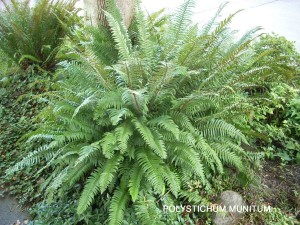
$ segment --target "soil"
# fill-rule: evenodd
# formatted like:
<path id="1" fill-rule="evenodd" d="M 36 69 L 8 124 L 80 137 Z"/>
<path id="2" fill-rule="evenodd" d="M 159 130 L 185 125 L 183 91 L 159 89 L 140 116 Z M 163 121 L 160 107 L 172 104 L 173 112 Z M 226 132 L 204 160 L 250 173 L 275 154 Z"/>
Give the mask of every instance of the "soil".
<path id="1" fill-rule="evenodd" d="M 266 161 L 262 169 L 261 174 L 261 183 L 264 193 L 263 197 L 265 202 L 273 207 L 277 207 L 283 210 L 296 216 L 299 221 L 300 217 L 300 165 L 295 164 L 289 165 L 290 164 L 284 165 L 277 161 Z"/>

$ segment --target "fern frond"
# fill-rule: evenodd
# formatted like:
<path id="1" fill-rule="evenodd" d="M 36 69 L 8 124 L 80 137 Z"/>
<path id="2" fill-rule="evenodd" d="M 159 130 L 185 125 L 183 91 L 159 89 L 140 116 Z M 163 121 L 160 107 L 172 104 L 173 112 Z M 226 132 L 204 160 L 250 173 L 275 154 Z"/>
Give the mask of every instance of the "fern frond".
<path id="1" fill-rule="evenodd" d="M 101 141 L 101 143 L 102 151 L 105 157 L 109 159 L 114 156 L 114 151 L 117 150 L 118 146 L 117 145 L 117 138 L 115 134 L 116 133 L 109 132 L 107 133 L 106 133 L 104 137 Z"/>
<path id="2" fill-rule="evenodd" d="M 132 121 L 136 128 L 139 132 L 142 137 L 149 147 L 160 157 L 164 159 L 165 157 L 166 159 L 166 151 L 165 146 L 160 135 L 157 132 L 153 131 L 147 127 L 141 119 L 133 119 Z"/>
<path id="3" fill-rule="evenodd" d="M 40 162 L 42 158 L 51 158 L 55 153 L 54 151 L 49 144 L 46 144 L 40 147 L 36 150 L 32 152 L 28 155 L 22 160 L 16 164 L 11 168 L 6 171 L 7 174 L 11 174 L 22 169 L 26 167 L 29 167 L 34 165 L 40 163 Z M 55 143 L 57 142 L 53 142 L 51 143 Z"/>
<path id="4" fill-rule="evenodd" d="M 95 142 L 90 145 L 82 147 L 80 150 L 79 157 L 76 161 L 75 166 L 89 159 L 93 158 L 100 149 L 100 147 L 99 142 Z"/>
<path id="5" fill-rule="evenodd" d="M 208 168 L 213 170 L 215 173 L 215 166 L 217 169 L 218 173 L 222 174 L 223 172 L 223 165 L 218 155 L 212 147 L 207 143 L 203 137 L 200 136 L 196 138 L 197 140 L 196 146 L 199 151 L 198 150 L 201 159 L 208 165 L 209 165 Z"/>
<path id="6" fill-rule="evenodd" d="M 229 2 L 224 2 L 226 3 L 221 4 L 218 9 L 214 16 L 208 21 L 202 29 L 201 34 L 203 35 L 207 35 L 210 31 L 215 23 L 216 23 L 216 19 L 220 16 L 220 14 L 226 6 L 228 3 Z"/>
<path id="7" fill-rule="evenodd" d="M 112 181 L 114 177 L 115 174 L 119 168 L 119 165 L 123 159 L 124 158 L 120 155 L 116 155 L 112 158 L 107 160 L 105 164 L 103 165 L 102 170 L 103 170 L 101 175 L 99 179 L 99 185 L 101 193 L 102 193 L 106 190 L 108 186 Z"/>
<path id="8" fill-rule="evenodd" d="M 108 14 L 109 12 L 114 19 L 115 17 L 116 22 L 119 24 L 121 31 L 125 37 L 126 35 L 127 37 L 127 32 L 128 32 L 123 20 L 122 13 L 118 7 L 115 0 L 107 0 L 106 3 L 106 7 Z M 128 35 L 128 39 L 126 36 L 126 40 L 129 45 L 131 42 L 129 37 Z"/>
<path id="9" fill-rule="evenodd" d="M 242 141 L 246 143 L 248 143 L 244 135 L 241 131 L 236 128 L 231 124 L 228 123 L 223 120 L 210 120 L 208 123 L 204 124 L 199 124 L 199 128 L 201 129 L 201 133 L 202 133 L 204 137 L 209 138 L 218 138 L 218 137 L 222 139 L 222 138 L 230 136 L 234 138 L 234 139 L 238 141 Z"/>
<path id="10" fill-rule="evenodd" d="M 61 187 L 66 176 L 68 172 L 69 167 L 67 167 L 61 171 L 55 178 L 53 178 L 52 182 L 51 182 L 46 191 L 46 195 L 48 196 L 48 199 L 53 199 L 53 197 L 55 193 L 55 191 Z"/>
<path id="11" fill-rule="evenodd" d="M 146 19 L 145 21 L 144 15 L 140 7 L 140 5 L 138 5 L 137 9 L 136 16 L 138 31 L 138 36 L 139 46 L 141 50 L 142 56 L 145 59 L 150 59 L 153 57 L 154 47 L 150 40 L 150 35 L 147 29 L 146 24 Z"/>
<path id="12" fill-rule="evenodd" d="M 150 127 L 155 126 L 159 128 L 162 128 L 170 132 L 178 139 L 179 137 L 179 128 L 174 122 L 171 118 L 170 116 L 162 116 L 158 117 L 149 121 L 148 122 L 148 123 Z"/>
<path id="13" fill-rule="evenodd" d="M 164 177 L 171 191 L 176 198 L 177 198 L 179 192 L 181 188 L 180 180 L 178 174 L 172 171 L 171 171 L 169 167 L 164 167 Z"/>
<path id="14" fill-rule="evenodd" d="M 124 31 L 124 27 L 123 29 L 118 22 L 110 13 L 106 12 L 105 13 L 107 19 L 111 28 L 112 34 L 118 50 L 119 50 L 119 55 L 121 60 L 126 60 L 130 58 L 131 50 L 132 48 L 130 42 L 131 44 L 127 31 L 128 30 Z"/>
<path id="15" fill-rule="evenodd" d="M 116 156 L 106 161 L 106 163 L 101 167 L 94 171 L 88 179 L 81 196 L 79 201 L 77 210 L 78 214 L 82 214 L 91 204 L 97 193 L 99 192 L 103 193 L 107 188 L 110 182 L 113 180 L 114 174 L 117 170 L 120 162 L 123 158 L 119 155 Z"/>
<path id="16" fill-rule="evenodd" d="M 178 41 L 182 40 L 185 33 L 186 29 L 189 25 L 191 22 L 192 10 L 194 9 L 196 1 L 192 0 L 185 0 L 185 2 L 179 7 L 177 12 L 175 14 L 171 28 L 172 32 L 174 35 L 174 37 L 172 37 L 171 45 L 178 44 Z"/>
<path id="17" fill-rule="evenodd" d="M 125 124 L 120 125 L 115 131 L 117 139 L 117 141 L 122 153 L 127 151 L 128 147 L 128 142 L 130 138 L 133 134 L 133 129 L 131 125 L 132 124 L 127 123 L 123 123 Z"/>
<path id="18" fill-rule="evenodd" d="M 213 143 L 212 146 L 217 152 L 219 156 L 222 161 L 229 165 L 235 166 L 237 168 L 241 171 L 245 170 L 244 169 L 244 165 L 240 157 L 235 153 L 231 151 L 229 147 L 224 147 L 224 145 L 217 143 Z"/>
<path id="19" fill-rule="evenodd" d="M 129 197 L 128 191 L 125 185 L 121 185 L 120 188 L 115 191 L 111 201 L 110 207 L 109 212 L 110 210 L 109 219 L 109 225 L 117 225 L 122 224 L 127 203 L 128 203 L 130 198 Z"/>
<path id="20" fill-rule="evenodd" d="M 147 104 L 149 100 L 148 97 L 146 88 L 138 90 L 134 90 L 128 89 L 126 88 L 123 93 L 122 95 L 122 99 L 124 103 L 125 103 L 129 106 L 132 106 L 135 111 L 140 114 L 145 113 L 147 113 L 148 109 Z"/>
<path id="21" fill-rule="evenodd" d="M 171 160 L 176 162 L 174 163 L 177 164 L 178 164 L 184 167 L 188 168 L 200 178 L 203 183 L 204 184 L 208 183 L 207 182 L 204 171 L 204 167 L 200 159 L 199 154 L 189 147 L 185 145 L 176 144 L 174 147 L 175 147 L 174 154 L 174 158 Z"/>
<path id="22" fill-rule="evenodd" d="M 137 164 L 135 164 L 130 172 L 129 188 L 129 192 L 132 198 L 132 201 L 135 202 L 137 200 L 140 189 L 142 179 L 144 174 L 142 168 Z"/>
<path id="23" fill-rule="evenodd" d="M 95 166 L 93 162 L 82 162 L 80 163 L 79 163 L 75 166 L 70 166 L 67 174 L 66 175 L 64 180 L 63 183 L 61 191 L 63 193 L 75 184 L 82 178 L 92 170 L 94 166 Z"/>
<path id="24" fill-rule="evenodd" d="M 146 151 L 141 152 L 141 150 L 137 155 L 138 162 L 143 171 L 146 175 L 146 178 L 153 187 L 156 192 L 162 194 L 166 193 L 165 192 L 165 185 L 163 177 L 163 171 L 162 160 L 155 155 L 150 152 Z"/>
<path id="25" fill-rule="evenodd" d="M 87 105 L 92 103 L 95 102 L 96 98 L 95 100 L 95 94 L 97 93 L 94 93 L 94 94 L 85 99 L 84 100 L 75 110 L 72 117 L 73 119 L 79 112 L 79 110 Z"/>
<path id="26" fill-rule="evenodd" d="M 102 168 L 98 168 L 93 172 L 87 180 L 86 184 L 79 200 L 78 206 L 77 209 L 77 213 L 80 214 L 84 213 L 86 210 L 91 204 L 92 203 L 95 196 L 100 190 L 99 189 L 100 186 L 99 181 L 102 174 Z"/>

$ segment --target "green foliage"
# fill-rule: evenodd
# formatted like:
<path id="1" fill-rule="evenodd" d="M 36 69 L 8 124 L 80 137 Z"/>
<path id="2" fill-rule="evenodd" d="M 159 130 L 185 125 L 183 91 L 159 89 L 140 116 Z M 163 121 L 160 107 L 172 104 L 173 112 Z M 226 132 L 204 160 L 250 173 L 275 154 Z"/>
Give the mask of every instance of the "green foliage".
<path id="1" fill-rule="evenodd" d="M 299 89 L 296 89 L 286 84 L 280 84 L 280 85 L 273 87 L 266 97 L 267 97 L 268 101 L 263 100 L 259 103 L 261 107 L 257 107 L 254 112 L 254 118 L 250 123 L 254 130 L 258 131 L 262 136 L 256 140 L 257 145 L 263 149 L 267 157 L 273 159 L 278 156 L 283 162 L 288 162 L 290 161 L 300 163 L 300 145 L 299 140 L 300 136 L 299 129 L 300 122 L 299 117 L 300 102 L 299 101 Z"/>
<path id="2" fill-rule="evenodd" d="M 284 162 L 299 162 L 300 155 L 299 134 L 299 121 L 298 117 L 299 111 L 298 105 L 299 91 L 300 54 L 296 50 L 294 43 L 287 40 L 283 37 L 273 34 L 268 34 L 260 37 L 260 39 L 253 45 L 254 53 L 259 56 L 264 56 L 259 62 L 255 62 L 255 64 L 268 64 L 273 71 L 270 76 L 264 76 L 264 81 L 260 83 L 258 87 L 250 88 L 249 94 L 257 97 L 257 101 L 254 103 L 255 107 L 252 115 L 253 119 L 250 122 L 251 127 L 259 133 L 255 140 L 257 146 L 263 149 L 267 157 L 273 159 L 278 156 Z M 265 55 L 264 52 L 269 52 Z"/>
<path id="3" fill-rule="evenodd" d="M 5 6 L 5 10 L 1 11 L 0 20 L 0 47 L 7 56 L 21 66 L 21 68 L 25 69 L 34 64 L 37 65 L 46 70 L 53 70 L 57 63 L 56 55 L 66 36 L 70 35 L 70 30 L 79 19 L 76 15 L 77 11 L 75 8 L 76 1 L 67 1 L 61 0 L 57 1 L 49 0 L 42 0 L 37 2 L 33 8 L 30 7 L 30 1 L 28 0 L 19 1 L 15 0 L 10 0 L 9 2 L 1 0 Z"/>
<path id="4" fill-rule="evenodd" d="M 266 224 L 283 225 L 292 225 L 297 224 L 297 221 L 293 216 L 287 215 L 284 213 L 278 208 L 272 208 L 271 213 L 266 213 L 265 216 L 265 220 Z"/>
<path id="5" fill-rule="evenodd" d="M 267 51 L 269 54 L 265 56 L 261 63 L 265 64 L 270 65 L 273 71 L 272 76 L 268 77 L 268 79 L 284 82 L 288 82 L 295 85 L 296 82 L 299 86 L 300 68 L 300 55 L 297 51 L 294 43 L 281 36 L 277 35 L 273 33 L 271 34 L 266 34 L 260 37 L 260 38 L 254 45 L 254 50 L 256 54 L 260 55 Z"/>
<path id="6" fill-rule="evenodd" d="M 27 155 L 34 146 L 35 143 L 26 145 L 17 141 L 23 136 L 23 135 L 36 129 L 36 123 L 33 119 L 39 111 L 43 108 L 44 104 L 42 101 L 30 98 L 34 95 L 40 93 L 48 89 L 46 84 L 50 81 L 45 79 L 46 75 L 39 75 L 28 71 L 27 73 L 21 72 L 7 73 L 12 69 L 8 69 L 4 77 L 8 80 L 8 84 L 4 83 L 0 83 L 0 114 L 1 118 L 0 125 L 0 181 L 1 189 L 13 195 L 17 195 L 20 200 L 21 204 L 32 202 L 41 197 L 41 193 L 37 192 L 39 180 L 41 174 L 37 175 L 38 168 L 26 168 L 16 175 L 5 176 L 5 171 L 10 168 Z"/>
<path id="7" fill-rule="evenodd" d="M 242 221 L 243 225 L 245 223 L 256 223 L 270 225 L 292 225 L 299 224 L 298 220 L 293 216 L 288 214 L 287 214 L 279 208 L 277 208 L 271 207 L 271 211 L 270 212 L 266 212 L 258 213 L 258 212 L 250 214 L 248 218 Z"/>
<path id="8" fill-rule="evenodd" d="M 222 174 L 228 167 L 243 173 L 247 172 L 247 163 L 250 158 L 240 145 L 248 142 L 239 127 L 245 122 L 251 108 L 251 99 L 247 94 L 247 88 L 255 86 L 262 74 L 267 75 L 273 71 L 254 62 L 261 62 L 259 57 L 251 55 L 250 43 L 256 30 L 248 31 L 238 42 L 233 41 L 233 32 L 227 29 L 234 15 L 230 16 L 220 23 L 216 23 L 215 18 L 202 30 L 190 25 L 194 1 L 188 0 L 178 11 L 168 23 L 169 29 L 153 29 L 152 23 L 147 23 L 141 10 L 137 9 L 136 18 L 136 42 L 134 43 L 112 4 L 106 13 L 111 33 L 104 32 L 102 26 L 92 32 L 92 40 L 86 44 L 86 51 L 82 53 L 78 52 L 76 47 L 72 48 L 70 54 L 78 60 L 62 62 L 60 72 L 66 79 L 59 82 L 56 90 L 40 96 L 47 99 L 49 106 L 43 110 L 39 116 L 41 123 L 39 129 L 25 136 L 29 143 L 42 143 L 26 157 L 9 170 L 8 175 L 17 172 L 28 166 L 39 166 L 42 162 L 41 171 L 51 168 L 52 172 L 43 185 L 50 200 L 55 196 L 64 196 L 77 182 L 85 183 L 78 204 L 77 211 L 81 216 L 95 202 L 97 197 L 111 196 L 109 207 L 108 224 L 118 225 L 127 218 L 129 209 L 140 224 L 161 224 L 165 222 L 161 209 L 161 200 L 166 199 L 173 201 L 181 200 L 198 204 L 201 199 L 199 195 L 190 192 L 189 181 L 199 180 L 203 193 L 209 193 L 215 176 Z M 106 52 L 112 45 L 115 51 Z"/>
<path id="9" fill-rule="evenodd" d="M 34 207 L 30 209 L 30 213 L 32 218 L 28 224 L 31 225 L 57 224 L 74 225 L 102 225 L 106 218 L 104 217 L 105 213 L 105 209 L 101 208 L 97 209 L 89 209 L 89 211 L 83 215 L 76 214 L 76 209 L 78 194 L 76 191 L 72 196 L 65 196 L 61 199 L 56 202 L 53 202 L 50 204 L 44 201 L 37 203 Z"/>
<path id="10" fill-rule="evenodd" d="M 0 82 L 1 86 L 4 87 L 8 86 L 9 83 L 8 82 L 7 74 L 9 74 L 9 69 L 10 71 L 13 66 L 13 63 L 9 60 L 1 50 L 0 48 L 0 78 L 1 79 Z"/>

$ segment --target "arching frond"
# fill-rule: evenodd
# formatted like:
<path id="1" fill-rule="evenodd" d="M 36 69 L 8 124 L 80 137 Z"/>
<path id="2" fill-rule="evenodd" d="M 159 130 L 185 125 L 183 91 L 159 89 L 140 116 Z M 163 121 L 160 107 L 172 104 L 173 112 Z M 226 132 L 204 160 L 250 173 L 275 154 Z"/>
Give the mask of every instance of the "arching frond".
<path id="1" fill-rule="evenodd" d="M 142 168 L 137 164 L 136 163 L 130 172 L 131 176 L 130 175 L 129 186 L 129 191 L 132 198 L 132 201 L 135 202 L 137 200 L 140 189 L 142 179 L 144 174 Z"/>
<path id="2" fill-rule="evenodd" d="M 166 151 L 165 146 L 162 140 L 162 138 L 157 132 L 153 131 L 146 126 L 141 119 L 134 119 L 132 121 L 142 137 L 147 144 L 156 154 L 162 158 L 166 158 Z"/>
<path id="3" fill-rule="evenodd" d="M 162 160 L 153 154 L 151 152 L 147 151 L 142 152 L 140 151 L 137 156 L 138 162 L 139 164 L 146 176 L 146 178 L 156 191 L 161 194 L 165 193 L 165 185 L 163 175 L 163 171 Z"/>
<path id="4" fill-rule="evenodd" d="M 124 31 L 124 28 L 110 13 L 106 12 L 105 13 L 106 16 L 112 31 L 113 37 L 116 44 L 117 48 L 119 52 L 119 55 L 122 60 L 126 60 L 130 58 L 131 51 L 131 47 L 132 48 L 130 43 L 128 34 L 126 29 L 126 27 Z"/>
<path id="5" fill-rule="evenodd" d="M 102 174 L 102 168 L 98 168 L 98 169 L 94 171 L 88 179 L 84 189 L 79 200 L 78 206 L 77 209 L 78 214 L 82 214 L 91 204 L 92 203 L 95 196 L 99 191 L 99 185 L 100 187 L 99 181 Z"/>
<path id="6" fill-rule="evenodd" d="M 189 25 L 191 22 L 191 18 L 193 13 L 192 11 L 195 7 L 195 5 L 196 1 L 192 0 L 185 0 L 185 2 L 181 5 L 180 6 L 174 16 L 171 27 L 172 33 L 173 35 L 174 33 L 174 37 L 172 37 L 172 45 L 177 44 L 178 44 L 178 41 L 181 41 L 185 32 L 187 27 L 189 27 Z"/>

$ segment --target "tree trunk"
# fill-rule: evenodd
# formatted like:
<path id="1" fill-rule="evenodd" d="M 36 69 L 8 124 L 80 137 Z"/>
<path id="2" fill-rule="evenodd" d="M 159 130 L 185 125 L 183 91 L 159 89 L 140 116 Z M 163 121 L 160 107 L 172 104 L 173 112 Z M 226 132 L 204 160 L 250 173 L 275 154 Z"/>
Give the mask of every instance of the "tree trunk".
<path id="1" fill-rule="evenodd" d="M 84 10 L 87 24 L 94 26 L 96 26 L 100 23 L 106 26 L 107 24 L 103 10 L 104 9 L 105 11 L 105 0 L 83 0 L 84 6 Z M 135 5 L 134 0 L 115 0 L 118 7 L 119 8 L 123 18 L 125 24 L 127 28 L 130 26 L 134 13 L 134 9 Z"/>

